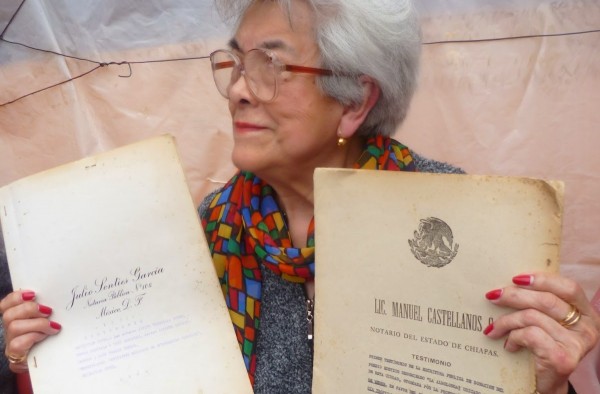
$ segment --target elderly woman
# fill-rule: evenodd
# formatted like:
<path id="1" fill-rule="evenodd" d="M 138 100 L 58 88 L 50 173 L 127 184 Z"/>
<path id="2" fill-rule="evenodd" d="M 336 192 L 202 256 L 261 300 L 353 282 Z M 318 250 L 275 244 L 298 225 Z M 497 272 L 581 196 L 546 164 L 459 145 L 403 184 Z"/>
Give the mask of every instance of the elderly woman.
<path id="1" fill-rule="evenodd" d="M 218 2 L 221 9 L 238 26 L 227 50 L 218 50 L 210 55 L 216 86 L 228 102 L 232 118 L 234 142 L 232 160 L 239 170 L 223 188 L 207 198 L 199 210 L 217 271 L 221 281 L 241 351 L 256 393 L 310 393 L 312 376 L 311 311 L 314 289 L 313 171 L 318 167 L 361 168 L 396 171 L 415 171 L 429 165 L 438 171 L 448 171 L 436 163 L 416 159 L 405 146 L 389 137 L 405 117 L 416 82 L 420 45 L 419 28 L 410 2 L 399 0 L 235 0 Z M 577 283 L 559 276 L 536 273 L 515 276 L 512 284 L 485 295 L 495 303 L 517 310 L 498 319 L 484 331 L 490 338 L 505 340 L 507 352 L 527 348 L 534 354 L 539 393 L 567 393 L 569 375 L 597 340 L 600 322 Z M 36 342 L 59 332 L 60 327 L 49 320 L 48 309 L 36 304 L 33 293 L 17 291 L 7 296 L 0 304 L 6 330 L 6 352 L 15 372 L 25 369 L 22 359 Z M 581 314 L 572 314 L 571 325 L 560 324 L 574 305 Z"/>

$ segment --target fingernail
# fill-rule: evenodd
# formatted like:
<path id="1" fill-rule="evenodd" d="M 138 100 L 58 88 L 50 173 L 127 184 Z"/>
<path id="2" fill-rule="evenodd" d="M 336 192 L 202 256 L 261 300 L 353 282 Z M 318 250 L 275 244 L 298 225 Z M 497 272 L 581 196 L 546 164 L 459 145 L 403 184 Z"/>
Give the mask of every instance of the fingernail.
<path id="1" fill-rule="evenodd" d="M 485 328 L 483 332 L 485 336 L 486 335 L 487 335 L 493 330 L 494 326 L 492 322 L 491 324 L 490 324 Z"/>
<path id="2" fill-rule="evenodd" d="M 58 323 L 53 321 L 50 321 L 50 327 L 57 330 L 60 330 L 62 326 Z"/>
<path id="3" fill-rule="evenodd" d="M 506 350 L 506 348 L 508 342 L 508 338 L 506 338 L 504 342 L 503 346 Z"/>
<path id="4" fill-rule="evenodd" d="M 47 306 L 39 304 L 38 307 L 39 312 L 46 315 L 50 315 L 52 312 L 52 308 L 51 308 Z"/>
<path id="5" fill-rule="evenodd" d="M 520 275 L 513 277 L 513 279 L 512 280 L 514 284 L 524 286 L 530 286 L 533 282 L 533 276 L 531 275 Z"/>
<path id="6" fill-rule="evenodd" d="M 496 289 L 486 293 L 485 296 L 488 300 L 496 300 L 500 298 L 503 293 L 503 289 Z"/>
<path id="7" fill-rule="evenodd" d="M 35 297 L 35 292 L 31 291 L 25 291 L 23 292 L 22 293 L 22 299 L 25 301 L 30 301 L 34 299 Z"/>

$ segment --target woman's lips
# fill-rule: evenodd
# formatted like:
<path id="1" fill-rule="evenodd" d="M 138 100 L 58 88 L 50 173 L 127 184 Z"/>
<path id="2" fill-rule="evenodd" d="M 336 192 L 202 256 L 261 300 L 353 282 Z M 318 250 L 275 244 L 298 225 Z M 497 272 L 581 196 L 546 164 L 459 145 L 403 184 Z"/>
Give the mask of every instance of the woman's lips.
<path id="1" fill-rule="evenodd" d="M 257 131 L 265 129 L 265 127 L 260 125 L 246 122 L 235 121 L 237 122 L 234 122 L 234 128 L 236 132 L 248 132 Z"/>

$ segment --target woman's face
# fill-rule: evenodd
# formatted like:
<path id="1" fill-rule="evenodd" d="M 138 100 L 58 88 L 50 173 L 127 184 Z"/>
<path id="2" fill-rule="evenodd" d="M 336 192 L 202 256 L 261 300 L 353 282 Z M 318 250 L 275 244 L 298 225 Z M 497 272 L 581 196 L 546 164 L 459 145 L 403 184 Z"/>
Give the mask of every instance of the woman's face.
<path id="1" fill-rule="evenodd" d="M 242 170 L 250 171 L 267 180 L 277 177 L 310 176 L 316 166 L 335 166 L 334 156 L 340 156 L 336 145 L 338 124 L 343 111 L 342 105 L 323 95 L 317 86 L 314 75 L 284 72 L 279 77 L 278 96 L 271 103 L 262 103 L 256 100 L 249 91 L 244 78 L 240 78 L 229 90 L 229 107 L 233 122 L 234 146 L 232 157 L 234 164 Z M 314 39 L 312 14 L 303 1 L 294 1 L 291 21 L 276 2 L 258 0 L 246 12 L 232 42 L 232 49 L 243 61 L 245 53 L 254 48 L 262 48 L 272 50 L 282 63 L 315 67 L 320 67 L 318 47 Z"/>

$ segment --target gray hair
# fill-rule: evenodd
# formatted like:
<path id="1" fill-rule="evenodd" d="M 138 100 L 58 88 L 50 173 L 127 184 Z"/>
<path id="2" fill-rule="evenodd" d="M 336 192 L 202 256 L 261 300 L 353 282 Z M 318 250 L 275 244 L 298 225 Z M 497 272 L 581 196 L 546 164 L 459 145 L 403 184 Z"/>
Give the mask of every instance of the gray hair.
<path id="1" fill-rule="evenodd" d="M 321 53 L 322 67 L 333 70 L 334 77 L 319 77 L 318 83 L 324 93 L 345 105 L 362 102 L 363 93 L 359 76 L 367 75 L 376 80 L 381 90 L 381 96 L 359 129 L 357 134 L 365 136 L 378 134 L 387 136 L 392 135 L 405 118 L 417 83 L 421 43 L 420 29 L 416 12 L 411 0 L 304 0 L 313 8 L 316 20 L 315 27 L 315 38 Z M 292 21 L 293 11 L 292 0 L 215 0 L 221 16 L 238 24 L 245 10 L 255 1 L 271 1 L 279 3 Z"/>

